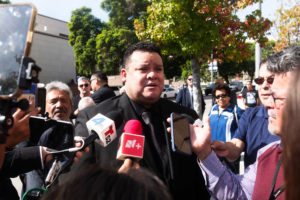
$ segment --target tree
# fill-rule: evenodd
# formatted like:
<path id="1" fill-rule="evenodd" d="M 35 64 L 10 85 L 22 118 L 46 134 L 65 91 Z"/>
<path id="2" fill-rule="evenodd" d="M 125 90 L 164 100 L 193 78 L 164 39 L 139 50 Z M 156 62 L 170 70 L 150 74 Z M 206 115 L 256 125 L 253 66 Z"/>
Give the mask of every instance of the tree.
<path id="1" fill-rule="evenodd" d="M 164 66 L 164 70 L 165 76 L 167 79 L 172 79 L 170 78 L 176 77 L 180 78 L 182 71 L 180 67 L 182 65 L 186 63 L 186 59 L 182 56 L 174 55 L 163 55 L 162 57 Z"/>
<path id="2" fill-rule="evenodd" d="M 134 19 L 139 18 L 145 11 L 146 13 L 146 9 L 149 4 L 147 0 L 104 0 L 101 4 L 101 8 L 108 12 L 109 14 L 109 20 L 111 24 L 112 27 L 125 27 L 129 29 L 130 30 L 134 30 L 133 23 Z"/>
<path id="3" fill-rule="evenodd" d="M 125 28 L 107 28 L 109 29 L 104 29 L 97 37 L 97 58 L 98 64 L 97 62 L 99 69 L 100 69 L 108 74 L 115 74 L 119 73 L 119 69 L 122 63 L 123 54 L 129 45 L 137 42 L 138 40 L 134 32 Z"/>
<path id="4" fill-rule="evenodd" d="M 128 47 L 129 46 L 138 41 L 133 25 L 133 20 L 140 17 L 145 14 L 148 1 L 142 0 L 105 0 L 101 3 L 101 7 L 109 13 L 109 23 L 107 23 L 105 29 L 97 37 L 97 64 L 100 69 L 110 74 L 115 74 L 119 72 L 119 69 L 122 63 L 123 54 Z"/>
<path id="5" fill-rule="evenodd" d="M 190 1 L 182 0 L 150 0 L 151 4 L 147 10 L 148 16 L 146 20 L 138 19 L 135 20 L 135 26 L 139 39 L 144 40 L 150 40 L 156 42 L 164 49 L 163 53 L 181 55 L 191 60 L 192 71 L 194 78 L 194 107 L 201 119 L 202 117 L 201 94 L 200 79 L 200 65 L 207 62 L 212 52 L 219 62 L 242 62 L 249 54 L 245 48 L 245 44 L 247 37 L 253 38 L 262 44 L 267 41 L 264 33 L 270 28 L 271 22 L 262 18 L 256 21 L 256 16 L 260 15 L 259 11 L 247 16 L 247 23 L 241 23 L 235 13 L 239 8 L 243 8 L 257 1 L 248 0 L 238 1 L 206 0 L 194 0 Z"/>
<path id="6" fill-rule="evenodd" d="M 288 8 L 281 6 L 281 8 L 277 10 L 277 20 L 275 20 L 275 28 L 277 29 L 278 33 L 279 40 L 276 44 L 275 48 L 276 50 L 280 50 L 288 46 L 295 44 L 300 44 L 300 3 L 299 1 L 295 1 L 295 5 Z"/>
<path id="7" fill-rule="evenodd" d="M 119 66 L 122 60 L 122 56 L 126 48 L 130 45 L 137 42 L 138 39 L 135 33 L 134 24 L 134 19 L 147 19 L 146 8 L 150 5 L 149 1 L 145 0 L 105 0 L 101 3 L 101 7 L 109 13 L 109 22 L 106 28 L 105 34 L 101 34 L 97 39 L 97 49 L 100 49 L 97 54 L 98 54 L 98 65 L 101 69 L 105 70 L 109 73 L 115 73 L 118 65 Z M 175 76 L 180 76 L 181 72 L 179 66 L 186 62 L 186 60 L 183 56 L 179 55 L 171 54 L 167 54 L 163 56 L 163 60 L 165 69 L 165 74 L 167 78 L 172 78 Z M 108 47 L 108 44 L 112 45 L 111 47 Z M 124 40 L 128 40 L 127 44 Z M 112 43 L 111 38 L 114 38 Z M 110 53 L 107 53 L 108 48 Z"/>
<path id="8" fill-rule="evenodd" d="M 11 2 L 8 0 L 0 0 L 0 4 L 9 4 Z"/>
<path id="9" fill-rule="evenodd" d="M 88 75 L 96 70 L 97 59 L 96 52 L 97 54 L 96 45 L 96 37 L 101 31 L 104 25 L 100 20 L 91 15 L 91 9 L 89 8 L 83 7 L 72 12 L 71 20 L 68 26 L 70 32 L 69 39 L 69 44 L 73 47 L 75 58 L 75 64 L 78 74 Z"/>
<path id="10" fill-rule="evenodd" d="M 236 74 L 247 73 L 250 77 L 251 82 L 254 78 L 255 74 L 255 43 L 247 43 L 246 45 L 248 49 L 249 49 L 251 53 L 249 57 L 247 59 L 240 63 L 232 63 L 237 66 L 234 67 L 237 69 Z M 275 41 L 271 41 L 273 40 L 266 42 L 264 47 L 262 49 L 262 58 L 263 60 L 273 53 L 274 53 Z M 220 72 L 220 75 L 223 76 L 222 72 Z M 226 71 L 225 73 L 227 73 Z"/>

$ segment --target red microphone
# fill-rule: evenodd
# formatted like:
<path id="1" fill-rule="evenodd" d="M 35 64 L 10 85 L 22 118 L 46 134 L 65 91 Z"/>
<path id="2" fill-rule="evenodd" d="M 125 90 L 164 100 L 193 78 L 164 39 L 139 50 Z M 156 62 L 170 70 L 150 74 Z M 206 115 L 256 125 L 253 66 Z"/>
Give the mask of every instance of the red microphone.
<path id="1" fill-rule="evenodd" d="M 143 158 L 144 142 L 145 138 L 142 134 L 142 125 L 140 121 L 136 120 L 129 120 L 125 125 L 123 131 L 123 133 L 120 139 L 119 148 L 117 154 L 117 159 L 120 160 L 124 160 L 127 158 L 133 158 L 138 160 Z"/>

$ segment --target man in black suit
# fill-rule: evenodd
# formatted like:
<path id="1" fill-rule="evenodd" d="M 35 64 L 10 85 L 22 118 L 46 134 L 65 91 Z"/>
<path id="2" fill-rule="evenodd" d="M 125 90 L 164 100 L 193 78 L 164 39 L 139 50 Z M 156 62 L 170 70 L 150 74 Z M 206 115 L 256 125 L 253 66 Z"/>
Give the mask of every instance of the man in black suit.
<path id="1" fill-rule="evenodd" d="M 122 133 L 125 124 L 128 120 L 135 119 L 139 120 L 142 124 L 143 132 L 145 136 L 144 155 L 143 159 L 139 161 L 140 166 L 147 168 L 163 180 L 168 187 L 174 199 L 209 199 L 209 195 L 205 187 L 202 175 L 199 171 L 195 155 L 188 155 L 170 151 L 170 136 L 166 131 L 167 124 L 166 120 L 172 112 L 180 113 L 184 113 L 190 116 L 194 119 L 198 118 L 196 112 L 186 107 L 181 106 L 169 100 L 160 98 L 164 85 L 164 69 L 159 47 L 152 43 L 148 42 L 140 42 L 129 47 L 124 54 L 123 63 L 121 73 L 122 79 L 125 83 L 125 87 L 126 93 L 108 100 L 95 106 L 87 108 L 79 113 L 76 124 L 75 131 L 76 135 L 84 136 L 88 135 L 86 124 L 88 120 L 98 113 L 106 114 L 117 109 L 122 117 L 123 121 L 121 125 L 117 127 L 117 139 L 104 148 L 95 143 L 94 148 L 91 152 L 100 162 L 105 167 L 119 167 L 123 162 L 116 160 L 119 139 Z M 150 116 L 151 125 L 147 122 L 146 115 Z M 80 169 L 80 166 L 76 166 Z"/>
<path id="2" fill-rule="evenodd" d="M 194 109 L 193 92 L 193 76 L 194 75 L 190 74 L 187 79 L 187 87 L 184 87 L 180 89 L 176 98 L 176 103 L 177 103 L 183 106 L 187 107 L 191 109 Z M 206 105 L 202 94 L 201 96 L 202 114 L 203 114 L 205 109 L 205 105 Z"/>
<path id="3" fill-rule="evenodd" d="M 91 87 L 94 92 L 91 97 L 96 104 L 98 104 L 103 101 L 107 99 L 115 96 L 114 90 L 110 88 L 107 83 L 108 83 L 108 79 L 106 73 L 98 71 L 98 72 L 93 73 L 90 80 L 91 86 Z"/>

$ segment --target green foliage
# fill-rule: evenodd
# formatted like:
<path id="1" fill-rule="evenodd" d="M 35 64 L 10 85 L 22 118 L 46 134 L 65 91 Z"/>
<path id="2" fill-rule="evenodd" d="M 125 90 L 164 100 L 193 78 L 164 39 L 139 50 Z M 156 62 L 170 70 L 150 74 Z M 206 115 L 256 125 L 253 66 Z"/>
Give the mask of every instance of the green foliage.
<path id="1" fill-rule="evenodd" d="M 276 44 L 274 40 L 269 40 L 266 44 L 262 49 L 262 59 L 266 59 L 268 56 L 275 52 L 275 44 Z"/>
<path id="2" fill-rule="evenodd" d="M 290 2 L 286 3 L 286 5 L 282 5 L 280 9 L 277 10 L 277 18 L 275 21 L 275 28 L 277 29 L 278 33 L 279 40 L 276 43 L 276 49 L 277 51 L 291 45 L 300 44 L 300 38 L 299 40 L 300 30 L 300 4 L 299 0 L 288 1 Z"/>
<path id="3" fill-rule="evenodd" d="M 138 40 L 133 30 L 129 30 L 125 28 L 107 28 L 109 29 L 104 29 L 97 37 L 97 58 L 99 69 L 106 72 L 108 74 L 117 74 L 119 73 L 119 69 L 122 63 L 123 54 L 129 45 L 137 42 Z"/>
<path id="4" fill-rule="evenodd" d="M 68 26 L 70 32 L 69 39 L 69 44 L 73 47 L 75 58 L 75 64 L 78 74 L 88 75 L 95 71 L 96 63 L 97 65 L 96 58 L 96 37 L 101 31 L 104 26 L 100 20 L 91 15 L 91 9 L 89 8 L 83 7 L 72 12 L 71 20 Z"/>
<path id="5" fill-rule="evenodd" d="M 128 46 L 139 41 L 135 33 L 133 26 L 133 20 L 145 14 L 147 5 L 150 4 L 145 0 L 104 0 L 101 4 L 102 8 L 109 13 L 109 22 L 104 30 L 97 37 L 97 64 L 100 70 L 104 71 L 108 74 L 115 74 L 119 73 L 119 69 L 122 63 L 123 55 Z"/>
<path id="6" fill-rule="evenodd" d="M 185 63 L 180 66 L 182 72 L 181 76 L 182 80 L 186 80 L 190 73 L 191 74 L 192 74 L 192 70 L 191 61 L 189 60 L 188 59 Z"/>
<path id="7" fill-rule="evenodd" d="M 129 30 L 133 30 L 133 23 L 134 19 L 139 18 L 142 13 L 146 11 L 146 9 L 149 4 L 150 3 L 146 0 L 106 0 L 102 1 L 101 6 L 103 9 L 109 13 L 109 20 L 113 28 L 114 27 L 125 27 L 129 29 Z"/>
<path id="8" fill-rule="evenodd" d="M 192 67 L 190 59 L 189 61 L 188 59 L 185 63 L 180 66 L 182 72 L 181 74 L 181 78 L 182 80 L 186 80 L 189 75 L 192 74 Z M 208 66 L 207 63 L 204 63 L 200 68 L 200 72 L 201 82 L 206 82 L 210 81 L 211 77 L 210 71 L 207 70 Z"/>
<path id="9" fill-rule="evenodd" d="M 11 2 L 8 0 L 0 0 L 0 4 L 9 4 Z"/>
<path id="10" fill-rule="evenodd" d="M 168 79 L 170 79 L 174 77 L 179 78 L 180 78 L 181 74 L 181 70 L 180 66 L 186 62 L 186 59 L 184 57 L 175 55 L 164 55 L 162 56 L 164 67 L 165 77 Z"/>
<path id="11" fill-rule="evenodd" d="M 147 9 L 148 17 L 144 20 L 140 18 L 135 20 L 135 27 L 139 39 L 144 40 L 149 39 L 159 44 L 163 49 L 163 54 L 172 54 L 181 55 L 188 59 L 196 57 L 200 63 L 205 63 L 211 59 L 211 52 L 213 52 L 214 58 L 218 59 L 218 63 L 225 63 L 226 68 L 230 68 L 228 75 L 232 74 L 233 72 L 237 71 L 236 67 L 229 67 L 228 63 L 241 63 L 249 58 L 251 53 L 246 45 L 246 41 L 247 37 L 254 39 L 264 45 L 267 40 L 265 32 L 270 28 L 271 24 L 269 20 L 262 18 L 255 20 L 261 13 L 256 11 L 247 16 L 247 21 L 241 22 L 235 13 L 239 8 L 243 8 L 256 2 L 251 0 L 237 1 L 210 0 L 206 1 L 194 0 L 195 1 L 177 0 L 150 0 L 151 4 Z M 228 71 L 224 69 L 224 74 Z"/>
<path id="12" fill-rule="evenodd" d="M 194 1 L 178 1 L 164 0 L 160 1 L 152 0 L 151 5 L 148 9 L 148 13 L 149 15 L 146 22 L 141 21 L 140 19 L 135 21 L 135 26 L 138 33 L 138 37 L 143 40 L 147 38 L 160 44 L 167 53 L 181 55 L 188 57 L 192 55 L 200 55 L 204 52 L 209 52 L 212 46 L 216 45 L 215 38 L 219 37 L 219 32 L 215 29 L 214 22 L 211 21 L 205 22 L 205 18 L 209 15 L 198 15 L 193 9 L 194 5 Z M 210 39 L 206 40 L 209 35 Z"/>
<path id="13" fill-rule="evenodd" d="M 240 63 L 236 63 L 236 74 L 240 74 L 243 72 L 248 74 L 251 78 L 251 80 L 254 78 L 255 74 L 255 43 L 247 43 L 246 46 L 248 50 L 250 53 L 248 59 L 247 59 Z M 262 49 L 262 60 L 267 58 L 270 54 L 274 53 L 275 43 L 275 41 L 268 41 Z M 232 72 L 229 67 L 230 74 L 232 74 Z M 222 73 L 226 73 L 226 70 L 225 72 Z"/>

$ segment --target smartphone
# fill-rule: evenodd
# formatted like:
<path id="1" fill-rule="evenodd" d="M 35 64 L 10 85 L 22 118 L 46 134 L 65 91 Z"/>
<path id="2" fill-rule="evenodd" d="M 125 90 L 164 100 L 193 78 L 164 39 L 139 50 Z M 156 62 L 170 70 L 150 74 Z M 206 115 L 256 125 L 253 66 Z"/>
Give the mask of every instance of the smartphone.
<path id="1" fill-rule="evenodd" d="M 193 154 L 192 153 L 192 151 L 190 139 L 190 134 L 189 123 L 188 118 L 180 114 L 176 113 L 171 113 L 171 143 L 172 151 L 177 152 L 183 153 L 189 155 Z"/>
<path id="2" fill-rule="evenodd" d="M 36 15 L 36 9 L 33 5 L 29 4 L 0 4 L 0 62 L 0 97 L 4 98 L 10 96 L 15 96 L 19 91 L 18 83 L 20 75 L 20 70 L 23 56 L 29 56 L 30 50 L 33 34 L 34 20 Z"/>
<path id="3" fill-rule="evenodd" d="M 42 137 L 44 137 L 44 141 L 45 139 L 47 143 L 42 145 L 44 146 L 58 150 L 68 149 L 66 148 L 74 147 L 74 128 L 71 122 L 65 121 L 46 118 L 43 117 L 31 116 L 29 120 L 30 132 L 29 144 L 33 146 L 37 145 L 41 138 Z M 45 134 L 47 134 L 47 137 L 45 137 Z"/>

